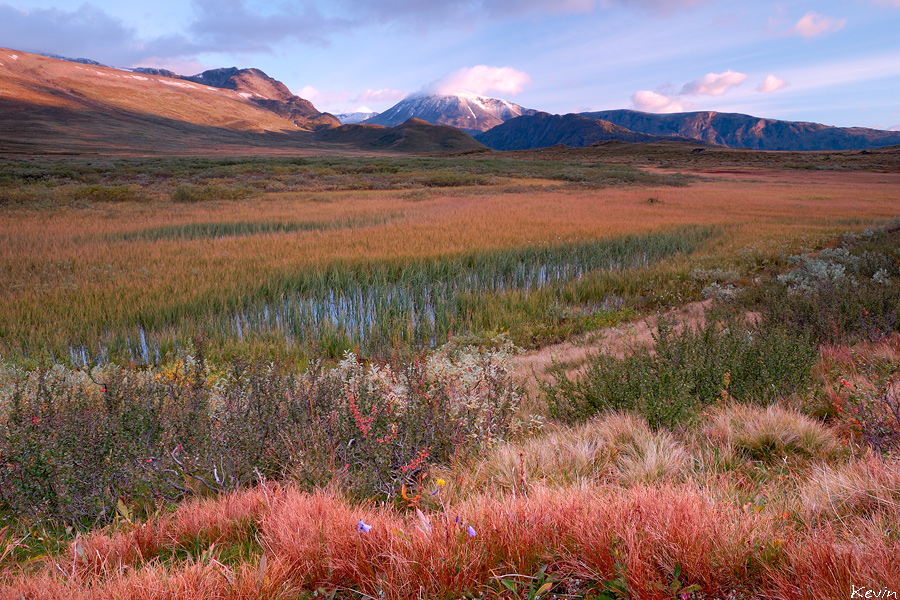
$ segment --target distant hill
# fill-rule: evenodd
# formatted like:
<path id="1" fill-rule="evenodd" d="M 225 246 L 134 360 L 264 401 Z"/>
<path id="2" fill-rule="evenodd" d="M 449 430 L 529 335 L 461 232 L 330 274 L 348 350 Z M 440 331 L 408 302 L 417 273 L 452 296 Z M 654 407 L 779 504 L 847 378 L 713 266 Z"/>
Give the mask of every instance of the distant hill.
<path id="1" fill-rule="evenodd" d="M 630 110 L 610 110 L 593 112 L 579 113 L 584 117 L 604 120 L 636 132 L 659 136 L 679 136 L 732 147 L 745 147 L 760 150 L 779 150 L 802 151 L 867 149 L 900 144 L 900 132 L 854 127 L 849 128 L 833 127 L 815 123 L 782 121 L 755 117 L 737 113 L 700 112 L 661 114 L 646 113 Z"/>
<path id="2" fill-rule="evenodd" d="M 498 150 L 523 150 L 551 146 L 559 144 L 576 147 L 586 147 L 602 141 L 619 140 L 629 142 L 651 142 L 669 138 L 638 133 L 603 120 L 595 119 L 575 114 L 555 115 L 543 112 L 538 112 L 532 115 L 522 116 L 512 119 L 474 137 L 488 147 Z"/>
<path id="3" fill-rule="evenodd" d="M 470 93 L 460 93 L 448 95 L 415 95 L 408 97 L 375 117 L 368 119 L 363 123 L 390 126 L 402 123 L 411 118 L 417 118 L 433 124 L 453 126 L 473 134 L 486 131 L 512 118 L 535 113 L 534 109 L 527 109 L 502 99 L 485 97 Z"/>
<path id="4" fill-rule="evenodd" d="M 185 80 L 216 88 L 234 90 L 245 98 L 261 107 L 289 120 L 302 129 L 313 130 L 323 127 L 336 127 L 342 123 L 332 115 L 318 111 L 311 102 L 293 94 L 283 83 L 270 77 L 259 69 L 240 69 L 232 67 L 204 71 L 198 75 L 188 76 L 179 75 L 167 70 L 144 68 L 133 69 L 135 72 Z"/>
<path id="5" fill-rule="evenodd" d="M 377 150 L 388 150 L 402 152 L 461 152 L 484 149 L 484 145 L 457 128 L 431 124 L 419 119 L 409 119 L 402 124 L 392 127 L 367 124 L 348 124 L 340 127 L 320 130 L 316 135 L 317 140 L 331 144 L 348 144 L 357 148 Z"/>

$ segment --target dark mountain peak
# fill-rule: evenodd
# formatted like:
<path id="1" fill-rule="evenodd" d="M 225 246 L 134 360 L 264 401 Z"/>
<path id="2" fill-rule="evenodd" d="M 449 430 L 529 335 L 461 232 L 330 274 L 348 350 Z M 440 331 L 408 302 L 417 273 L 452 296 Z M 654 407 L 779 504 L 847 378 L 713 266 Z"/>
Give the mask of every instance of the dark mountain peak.
<path id="1" fill-rule="evenodd" d="M 543 112 L 537 112 L 531 115 L 525 115 L 511 119 L 477 136 L 476 139 L 489 147 L 500 150 L 521 150 L 559 145 L 583 147 L 610 140 L 619 140 L 629 142 L 645 142 L 658 141 L 663 138 L 635 132 L 603 120 L 595 119 L 576 114 L 556 115 Z"/>
<path id="2" fill-rule="evenodd" d="M 158 76 L 178 79 L 182 78 L 182 76 L 171 71 L 166 69 L 140 67 L 132 69 L 133 72 Z"/>
<path id="3" fill-rule="evenodd" d="M 630 110 L 607 110 L 580 114 L 586 117 L 606 120 L 634 131 L 652 135 L 675 135 L 733 147 L 746 147 L 759 150 L 776 150 L 799 151 L 867 149 L 900 143 L 900 132 L 854 127 L 834 127 L 812 122 L 794 122 L 756 117 L 739 113 L 723 113 L 712 111 L 662 114 L 647 113 Z"/>
<path id="4" fill-rule="evenodd" d="M 40 54 L 46 57 L 64 61 L 97 66 L 107 66 L 95 60 L 86 58 L 75 58 L 67 57 L 55 54 Z"/>

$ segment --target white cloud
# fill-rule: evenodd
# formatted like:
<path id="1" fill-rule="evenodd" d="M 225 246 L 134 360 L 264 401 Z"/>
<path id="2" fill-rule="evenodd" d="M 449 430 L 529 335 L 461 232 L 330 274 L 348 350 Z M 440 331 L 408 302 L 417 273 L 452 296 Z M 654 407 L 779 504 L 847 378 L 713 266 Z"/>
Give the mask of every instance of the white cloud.
<path id="1" fill-rule="evenodd" d="M 677 97 L 671 97 L 655 92 L 646 90 L 642 90 L 635 93 L 632 97 L 632 103 L 635 108 L 640 111 L 658 113 L 668 113 L 683 112 L 688 109 L 693 105 Z"/>
<path id="2" fill-rule="evenodd" d="M 730 88 L 742 84 L 747 77 L 746 74 L 736 72 L 729 70 L 720 74 L 710 73 L 699 79 L 693 81 L 685 85 L 681 91 L 682 94 L 693 95 L 701 95 L 720 96 L 726 93 Z"/>
<path id="3" fill-rule="evenodd" d="M 356 97 L 353 101 L 355 103 L 360 103 L 364 104 L 368 103 L 387 102 L 397 102 L 406 97 L 407 93 L 401 90 L 389 89 L 380 89 L 376 90 L 368 89 Z"/>
<path id="4" fill-rule="evenodd" d="M 830 17 L 809 11 L 789 30 L 789 33 L 798 35 L 805 38 L 809 38 L 821 36 L 829 33 L 833 33 L 843 28 L 846 24 L 847 20 Z"/>
<path id="5" fill-rule="evenodd" d="M 771 93 L 780 89 L 786 85 L 786 81 L 771 74 L 766 77 L 766 79 L 756 88 L 758 92 L 765 93 Z"/>
<path id="6" fill-rule="evenodd" d="M 480 95 L 492 93 L 507 95 L 517 95 L 531 80 L 527 73 L 508 67 L 496 67 L 484 65 L 478 65 L 473 67 L 463 68 L 453 72 L 427 86 L 423 91 L 427 93 L 449 94 L 467 91 Z"/>

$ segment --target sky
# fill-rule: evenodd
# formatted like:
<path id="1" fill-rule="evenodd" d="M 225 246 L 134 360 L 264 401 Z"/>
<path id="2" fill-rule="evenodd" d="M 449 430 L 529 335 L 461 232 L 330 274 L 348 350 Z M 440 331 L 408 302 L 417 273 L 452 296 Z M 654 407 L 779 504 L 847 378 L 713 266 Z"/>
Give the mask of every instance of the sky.
<path id="1" fill-rule="evenodd" d="M 186 76 L 217 67 L 259 68 L 323 110 L 337 114 L 365 108 L 382 112 L 411 93 L 466 91 L 503 98 L 529 108 L 558 113 L 627 108 L 651 112 L 705 111 L 738 112 L 766 118 L 818 122 L 830 125 L 900 129 L 900 0 L 741 1 L 727 0 L 431 0 L 160 0 L 136 2 L 117 0 L 0 0 L 0 46 L 17 50 L 90 58 L 112 67 L 165 67 Z"/>

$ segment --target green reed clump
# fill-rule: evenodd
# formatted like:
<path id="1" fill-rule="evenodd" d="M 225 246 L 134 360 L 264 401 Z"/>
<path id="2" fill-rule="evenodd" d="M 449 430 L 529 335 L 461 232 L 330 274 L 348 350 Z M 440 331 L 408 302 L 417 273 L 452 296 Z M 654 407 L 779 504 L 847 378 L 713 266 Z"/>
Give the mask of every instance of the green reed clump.
<path id="1" fill-rule="evenodd" d="M 156 241 L 161 240 L 189 240 L 285 233 L 312 231 L 326 231 L 338 229 L 349 229 L 384 224 L 394 219 L 397 215 L 388 214 L 375 217 L 367 217 L 331 220 L 303 221 L 282 222 L 278 221 L 246 221 L 191 223 L 160 226 L 111 235 L 108 239 L 127 241 L 134 240 Z"/>
<path id="2" fill-rule="evenodd" d="M 83 525 L 112 520 L 120 499 L 133 506 L 149 506 L 158 501 L 234 489 L 262 478 L 289 476 L 310 487 L 338 483 L 351 495 L 393 497 L 403 484 L 413 485 L 432 465 L 463 457 L 502 440 L 514 429 L 519 394 L 509 375 L 512 347 L 507 344 L 488 350 L 452 349 L 382 364 L 364 364 L 350 354 L 333 370 L 316 365 L 298 376 L 290 364 L 237 357 L 227 364 L 212 365 L 204 357 L 204 344 L 198 342 L 196 352 L 158 369 L 96 368 L 90 373 L 57 366 L 30 370 L 3 368 L 0 379 L 0 510 L 22 519 L 50 520 Z"/>
<path id="3" fill-rule="evenodd" d="M 707 324 L 695 329 L 687 327 L 678 332 L 667 320 L 661 319 L 652 348 L 638 348 L 623 359 L 602 353 L 591 356 L 583 372 L 573 377 L 566 376 L 564 365 L 556 366 L 556 382 L 545 387 L 553 416 L 569 421 L 579 421 L 606 410 L 632 410 L 644 415 L 653 426 L 673 427 L 692 418 L 704 407 L 722 398 L 734 398 L 740 401 L 764 403 L 806 388 L 810 384 L 811 370 L 817 358 L 816 348 L 807 339 L 793 335 L 788 329 L 747 323 L 733 317 L 715 318 L 708 314 Z"/>

